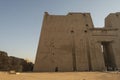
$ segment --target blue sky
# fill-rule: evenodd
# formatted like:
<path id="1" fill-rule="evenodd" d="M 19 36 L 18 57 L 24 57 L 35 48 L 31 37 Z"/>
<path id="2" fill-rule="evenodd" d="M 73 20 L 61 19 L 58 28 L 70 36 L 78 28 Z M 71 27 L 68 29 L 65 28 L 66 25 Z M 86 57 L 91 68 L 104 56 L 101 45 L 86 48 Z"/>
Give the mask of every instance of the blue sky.
<path id="1" fill-rule="evenodd" d="M 98 27 L 103 27 L 104 25 L 104 18 L 110 13 L 120 12 L 120 0 L 0 0 L 0 50 L 8 52 L 9 56 L 14 56 L 27 59 L 34 61 L 36 54 L 38 44 L 41 28 L 43 17 L 44 12 L 48 12 L 51 14 L 58 14 L 65 15 L 69 12 L 90 12 L 95 26 Z"/>

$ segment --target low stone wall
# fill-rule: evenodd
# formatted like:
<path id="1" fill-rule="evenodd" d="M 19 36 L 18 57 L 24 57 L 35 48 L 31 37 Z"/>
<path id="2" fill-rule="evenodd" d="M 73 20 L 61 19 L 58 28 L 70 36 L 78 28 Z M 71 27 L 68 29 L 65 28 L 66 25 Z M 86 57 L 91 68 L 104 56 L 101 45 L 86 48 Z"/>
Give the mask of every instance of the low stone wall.
<path id="1" fill-rule="evenodd" d="M 21 72 L 32 71 L 33 69 L 33 63 L 31 62 L 27 62 L 26 60 L 19 58 L 11 56 L 8 56 L 6 52 L 0 51 L 0 71 L 8 71 L 13 70 Z"/>

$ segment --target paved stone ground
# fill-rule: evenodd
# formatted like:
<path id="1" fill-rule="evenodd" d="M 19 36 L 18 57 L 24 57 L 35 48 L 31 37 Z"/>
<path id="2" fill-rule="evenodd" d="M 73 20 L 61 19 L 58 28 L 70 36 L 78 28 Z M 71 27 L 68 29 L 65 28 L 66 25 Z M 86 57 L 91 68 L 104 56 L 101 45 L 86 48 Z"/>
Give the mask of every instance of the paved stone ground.
<path id="1" fill-rule="evenodd" d="M 63 72 L 53 73 L 55 72 L 51 73 L 26 73 L 14 74 L 10 74 L 6 72 L 0 72 L 0 80 L 120 80 L 120 72 Z"/>

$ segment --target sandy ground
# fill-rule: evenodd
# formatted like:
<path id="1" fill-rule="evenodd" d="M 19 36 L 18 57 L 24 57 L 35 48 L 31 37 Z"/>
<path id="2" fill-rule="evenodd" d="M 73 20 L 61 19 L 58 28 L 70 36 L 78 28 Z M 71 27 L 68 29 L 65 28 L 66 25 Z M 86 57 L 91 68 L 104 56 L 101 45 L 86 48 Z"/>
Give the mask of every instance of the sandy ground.
<path id="1" fill-rule="evenodd" d="M 0 80 L 120 80 L 120 72 L 60 72 L 54 73 L 56 72 L 48 73 L 26 73 L 14 74 L 10 74 L 6 72 L 0 72 Z"/>

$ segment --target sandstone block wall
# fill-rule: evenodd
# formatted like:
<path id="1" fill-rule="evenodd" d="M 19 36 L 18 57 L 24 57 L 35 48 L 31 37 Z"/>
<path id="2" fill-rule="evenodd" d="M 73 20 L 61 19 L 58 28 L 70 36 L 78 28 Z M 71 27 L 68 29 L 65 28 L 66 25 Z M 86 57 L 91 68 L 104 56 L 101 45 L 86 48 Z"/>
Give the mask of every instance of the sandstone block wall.
<path id="1" fill-rule="evenodd" d="M 120 39 L 119 33 L 120 35 L 119 26 L 120 26 L 119 21 L 120 21 L 118 17 L 114 16 L 117 14 L 111 14 L 106 18 L 105 23 L 105 27 L 103 28 L 94 28 L 90 14 L 91 13 L 70 13 L 66 15 L 51 15 L 46 12 L 44 16 L 44 17 L 41 34 L 37 52 L 36 59 L 34 67 L 34 71 L 40 71 L 44 72 L 44 71 L 48 72 L 63 71 L 94 71 L 113 70 L 113 69 L 116 70 L 120 68 L 120 62 L 119 64 L 120 58 L 120 52 L 119 45 Z M 118 16 L 119 16 L 118 12 L 117 15 Z"/>

